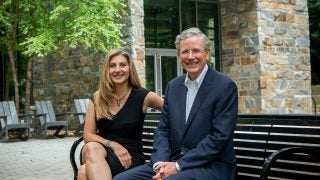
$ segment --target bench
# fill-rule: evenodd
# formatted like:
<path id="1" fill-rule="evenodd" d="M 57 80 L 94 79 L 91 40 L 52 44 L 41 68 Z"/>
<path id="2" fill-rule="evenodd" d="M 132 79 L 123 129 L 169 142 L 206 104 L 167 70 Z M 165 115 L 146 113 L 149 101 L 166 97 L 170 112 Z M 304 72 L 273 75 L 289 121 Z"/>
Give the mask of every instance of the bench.
<path id="1" fill-rule="evenodd" d="M 41 137 L 48 138 L 49 134 L 48 135 L 48 130 L 54 130 L 54 136 L 61 138 L 66 137 L 68 134 L 68 117 L 72 114 L 68 112 L 56 114 L 53 106 L 52 101 L 46 100 L 48 101 L 35 101 L 36 107 L 36 113 L 35 118 L 36 116 L 38 121 L 37 134 Z M 58 118 L 59 116 L 63 116 L 65 120 L 60 120 L 59 122 Z M 64 133 L 63 134 L 59 133 L 64 129 Z"/>
<path id="2" fill-rule="evenodd" d="M 236 154 L 238 175 L 238 179 L 279 179 L 283 178 L 294 179 L 315 179 L 320 178 L 320 116 L 306 115 L 270 115 L 238 114 L 237 123 L 234 136 L 234 142 Z M 146 116 L 143 131 L 143 151 L 148 161 L 152 152 L 152 146 L 153 132 L 159 121 L 160 117 L 160 113 L 148 113 Z M 73 144 L 70 151 L 70 160 L 74 173 L 75 180 L 76 179 L 78 168 L 81 162 L 80 151 L 83 144 L 83 137 L 79 137 Z"/>
<path id="3" fill-rule="evenodd" d="M 31 120 L 33 115 L 31 114 L 18 114 L 15 105 L 14 101 L 0 101 L 0 139 L 3 135 L 5 137 L 4 138 L 0 140 L 4 142 L 9 140 L 10 138 L 15 136 L 9 136 L 9 134 L 16 134 L 18 138 L 24 141 L 28 141 L 30 134 L 30 130 Z"/>
<path id="4" fill-rule="evenodd" d="M 86 115 L 87 109 L 89 105 L 89 101 L 91 101 L 87 98 L 83 99 L 74 99 L 74 101 L 75 107 L 77 112 L 72 114 L 77 117 L 79 124 L 79 125 L 75 133 L 78 137 L 80 133 L 83 132 L 84 126 Z"/>

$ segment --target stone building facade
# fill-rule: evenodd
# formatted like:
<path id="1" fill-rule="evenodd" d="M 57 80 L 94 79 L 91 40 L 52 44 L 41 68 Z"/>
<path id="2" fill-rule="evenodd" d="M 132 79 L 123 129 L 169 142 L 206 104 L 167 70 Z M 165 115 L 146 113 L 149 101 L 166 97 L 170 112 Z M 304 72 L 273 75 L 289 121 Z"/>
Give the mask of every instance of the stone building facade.
<path id="1" fill-rule="evenodd" d="M 239 113 L 247 113 L 312 114 L 311 83 L 311 67 L 310 63 L 308 17 L 307 0 L 248 0 L 244 1 L 238 0 L 220 0 L 221 32 L 221 56 L 222 72 L 231 77 L 238 84 L 239 98 Z M 89 97 L 96 90 L 99 79 L 99 67 L 104 55 L 95 55 L 79 50 L 66 50 L 64 54 L 54 55 L 36 60 L 34 64 L 33 75 L 33 100 L 39 100 L 48 99 L 53 100 L 58 112 L 73 111 L 73 98 Z M 127 46 L 131 47 L 132 55 L 143 84 L 145 84 L 145 57 L 144 26 L 143 22 L 144 14 L 142 0 L 128 0 L 128 8 L 129 16 L 126 20 L 127 25 L 123 32 Z"/>
<path id="2" fill-rule="evenodd" d="M 312 113 L 311 86 L 311 71 L 309 47 L 309 40 L 308 17 L 307 1 L 299 0 L 275 0 L 273 1 L 261 0 L 236 1 L 226 0 L 221 2 L 222 30 L 222 45 L 223 55 L 222 62 L 223 72 L 236 81 L 239 89 L 239 112 L 244 113 L 264 113 L 289 114 Z"/>

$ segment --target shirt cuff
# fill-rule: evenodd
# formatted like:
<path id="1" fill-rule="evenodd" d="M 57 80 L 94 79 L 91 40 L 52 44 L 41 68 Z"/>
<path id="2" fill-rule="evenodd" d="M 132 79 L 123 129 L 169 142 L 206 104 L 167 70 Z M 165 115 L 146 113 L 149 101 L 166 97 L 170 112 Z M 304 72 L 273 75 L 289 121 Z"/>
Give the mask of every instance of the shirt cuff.
<path id="1" fill-rule="evenodd" d="M 162 161 L 159 161 L 153 164 L 153 171 L 156 172 L 155 169 L 161 162 L 162 164 Z"/>
<path id="2" fill-rule="evenodd" d="M 182 170 L 181 169 L 178 163 L 176 161 L 175 165 L 178 172 Z"/>

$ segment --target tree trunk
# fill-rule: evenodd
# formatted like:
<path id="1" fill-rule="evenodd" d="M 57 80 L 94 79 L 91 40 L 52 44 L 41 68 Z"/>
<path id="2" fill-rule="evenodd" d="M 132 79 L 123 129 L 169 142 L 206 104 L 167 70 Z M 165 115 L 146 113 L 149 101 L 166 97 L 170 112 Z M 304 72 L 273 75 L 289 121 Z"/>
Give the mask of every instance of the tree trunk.
<path id="1" fill-rule="evenodd" d="M 12 29 L 5 28 L 5 34 L 8 41 L 8 51 L 10 63 L 12 75 L 13 75 L 14 85 L 15 92 L 14 97 L 15 95 L 15 101 L 16 109 L 19 114 L 20 110 L 20 101 L 19 90 L 19 86 L 15 61 L 16 60 L 15 57 L 14 52 L 15 54 L 16 35 L 17 27 L 17 22 L 12 22 Z"/>
<path id="2" fill-rule="evenodd" d="M 4 93 L 5 91 L 4 99 L 5 101 L 9 100 L 10 90 L 10 80 L 11 68 L 9 68 L 10 66 L 10 61 L 8 67 L 5 71 L 5 89 Z"/>
<path id="3" fill-rule="evenodd" d="M 19 86 L 17 74 L 17 71 L 15 63 L 16 59 L 15 54 L 15 48 L 17 40 L 16 37 L 17 39 L 16 33 L 17 35 L 17 28 L 18 26 L 17 19 L 14 19 L 11 23 L 11 27 L 9 26 L 5 26 L 5 33 L 7 41 L 9 59 L 10 61 L 11 70 L 14 82 L 14 86 L 15 92 L 14 97 L 15 95 L 15 101 L 16 109 L 19 114 L 20 111 L 20 105 Z M 12 1 L 12 6 L 8 8 L 11 13 L 15 12 L 19 12 L 17 10 L 18 6 L 17 5 L 17 1 Z"/>
<path id="4" fill-rule="evenodd" d="M 26 81 L 25 98 L 25 107 L 24 112 L 26 113 L 31 110 L 30 109 L 29 106 L 30 108 L 31 98 L 31 92 L 32 76 L 32 68 L 33 60 L 34 56 L 30 57 L 27 64 L 27 68 L 26 73 L 27 71 L 26 77 Z"/>
<path id="5" fill-rule="evenodd" d="M 16 109 L 19 114 L 20 110 L 19 112 L 20 109 L 20 103 L 19 98 L 20 100 L 19 93 L 19 87 L 17 75 L 17 72 L 15 64 L 14 47 L 12 46 L 14 46 L 12 42 L 9 42 L 8 47 L 9 58 L 10 62 L 11 68 L 12 73 L 14 82 L 15 96 L 15 101 Z"/>

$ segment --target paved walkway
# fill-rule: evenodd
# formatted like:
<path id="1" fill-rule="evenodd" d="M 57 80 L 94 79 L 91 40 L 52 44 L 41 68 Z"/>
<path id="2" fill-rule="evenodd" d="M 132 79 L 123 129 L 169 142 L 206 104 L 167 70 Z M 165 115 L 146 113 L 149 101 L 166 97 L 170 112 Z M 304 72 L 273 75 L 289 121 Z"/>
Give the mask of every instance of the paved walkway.
<path id="1" fill-rule="evenodd" d="M 72 168 L 70 164 L 69 157 L 69 152 L 70 148 L 76 137 L 65 137 L 67 138 L 47 139 L 46 140 L 40 139 L 30 139 L 27 141 L 18 141 L 12 142 L 0 143 L 0 180 L 40 180 L 73 180 L 73 173 Z"/>

